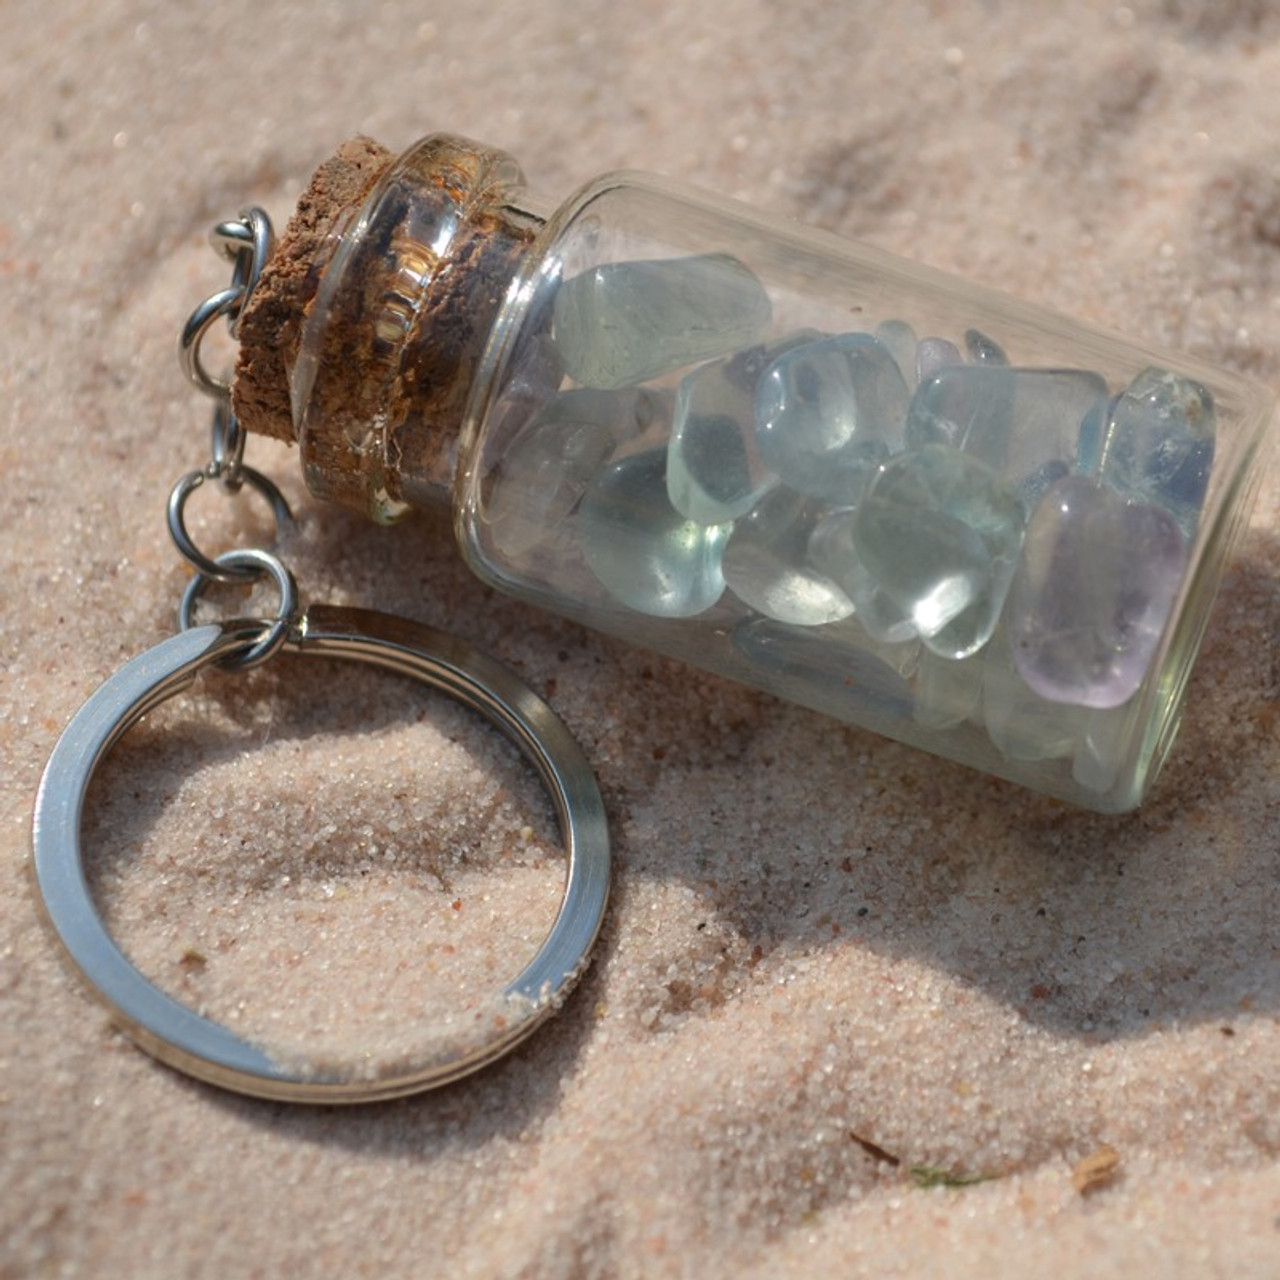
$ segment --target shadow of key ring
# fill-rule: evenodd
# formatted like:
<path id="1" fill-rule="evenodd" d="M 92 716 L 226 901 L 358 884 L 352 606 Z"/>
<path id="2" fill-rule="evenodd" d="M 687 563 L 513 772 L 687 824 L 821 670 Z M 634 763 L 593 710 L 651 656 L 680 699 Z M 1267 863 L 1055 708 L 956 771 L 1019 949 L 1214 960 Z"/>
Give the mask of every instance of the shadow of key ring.
<path id="1" fill-rule="evenodd" d="M 431 685 L 482 715 L 516 745 L 532 765 L 555 803 L 568 860 L 563 898 L 549 933 L 525 968 L 484 1006 L 467 1028 L 434 1038 L 422 1057 L 343 1066 L 286 1063 L 168 996 L 135 968 L 110 936 L 89 891 L 80 844 L 84 799 L 95 772 L 114 745 L 143 715 L 190 685 L 201 670 L 233 658 L 262 636 L 261 622 L 196 626 L 163 641 L 125 665 L 92 695 L 68 725 L 50 757 L 39 788 L 33 826 L 34 871 L 46 913 L 71 962 L 133 1040 L 158 1059 L 197 1078 L 237 1092 L 275 1099 L 317 1103 L 352 1103 L 397 1097 L 448 1083 L 489 1064 L 510 1051 L 556 1010 L 584 968 L 602 920 L 609 892 L 610 858 L 606 815 L 590 765 L 562 721 L 508 670 L 455 637 L 403 619 L 368 611 L 312 606 L 291 628 L 283 647 L 287 652 L 357 661 Z"/>

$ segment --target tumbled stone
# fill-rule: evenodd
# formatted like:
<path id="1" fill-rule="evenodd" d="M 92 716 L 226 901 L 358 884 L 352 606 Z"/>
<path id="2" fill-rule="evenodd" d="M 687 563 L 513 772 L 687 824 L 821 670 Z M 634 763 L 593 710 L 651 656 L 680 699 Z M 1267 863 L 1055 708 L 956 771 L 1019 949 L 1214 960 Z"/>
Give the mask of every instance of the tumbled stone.
<path id="1" fill-rule="evenodd" d="M 728 254 L 710 254 L 673 259 L 620 262 L 601 265 L 568 279 L 559 287 L 554 304 L 554 335 L 569 376 L 584 386 L 611 389 L 639 383 L 759 342 L 769 329 L 772 308 L 762 283 L 743 263 Z"/>
<path id="2" fill-rule="evenodd" d="M 852 618 L 818 628 L 796 627 L 761 617 L 741 622 L 733 631 L 733 645 L 756 666 L 756 681 L 773 692 L 831 715 L 872 727 L 879 725 L 889 731 L 912 714 L 913 694 L 904 672 L 910 670 L 916 657 L 914 645 L 892 647 L 877 645 Z"/>
<path id="3" fill-rule="evenodd" d="M 1016 491 L 979 460 L 947 446 L 932 445 L 894 457 L 877 475 L 854 514 L 852 550 L 878 587 L 911 621 L 926 646 L 941 657 L 962 658 L 978 650 L 990 637 L 1001 611 L 1017 559 L 1026 515 Z"/>
<path id="4" fill-rule="evenodd" d="M 995 340 L 976 328 L 969 328 L 964 335 L 965 348 L 969 358 L 974 364 L 999 367 L 1008 366 L 1010 362 L 1004 350 Z"/>
<path id="5" fill-rule="evenodd" d="M 981 702 L 984 655 L 980 653 L 960 660 L 942 658 L 926 650 L 922 652 L 916 669 L 914 719 L 922 727 L 937 731 L 954 728 L 971 718 L 978 710 Z"/>
<path id="6" fill-rule="evenodd" d="M 1134 744 L 1134 718 L 1132 706 L 1127 705 L 1118 708 L 1087 711 L 1073 762 L 1072 776 L 1075 782 L 1087 791 L 1101 795 L 1112 790 L 1129 766 Z"/>
<path id="7" fill-rule="evenodd" d="M 1098 451 L 1097 476 L 1125 495 L 1161 506 L 1172 514 L 1185 534 L 1193 537 L 1207 490 L 1215 449 L 1216 413 L 1211 393 L 1203 385 L 1161 369 L 1149 368 L 1137 376 L 1115 402 Z"/>
<path id="8" fill-rule="evenodd" d="M 665 448 L 621 458 L 605 467 L 589 485 L 578 512 L 578 536 L 583 555 L 598 579 L 616 599 L 638 612 L 663 617 L 687 617 L 701 613 L 716 603 L 725 588 L 721 558 L 731 527 L 727 525 L 702 526 L 677 513 L 668 499 L 665 473 L 667 453 Z"/>
<path id="9" fill-rule="evenodd" d="M 1147 675 L 1186 568 L 1186 541 L 1174 518 L 1160 507 L 1123 498 L 1106 484 L 1073 475 L 1052 486 L 1029 520 L 1018 570 L 1010 594 L 1008 619 L 1014 662 L 1029 686 L 1043 697 L 1058 702 L 1098 708 L 1121 706 L 1136 692 Z"/>
<path id="10" fill-rule="evenodd" d="M 993 743 L 1006 758 L 1024 761 L 1048 760 L 1071 756 L 1075 750 L 1087 713 L 1083 709 L 1046 699 L 1028 685 L 1015 664 L 1004 636 L 999 634 L 984 652 L 982 703 L 984 724 Z"/>
<path id="11" fill-rule="evenodd" d="M 913 389 L 918 379 L 918 341 L 914 329 L 906 321 L 890 319 L 882 322 L 875 327 L 874 336 L 881 341 L 893 357 L 909 390 Z"/>
<path id="12" fill-rule="evenodd" d="M 1043 489 L 1045 470 L 1073 470 L 1082 422 L 1104 413 L 1109 396 L 1105 382 L 1098 373 L 1076 370 L 1025 370 L 991 366 L 969 365 L 943 368 L 919 387 L 909 407 L 905 435 L 909 448 L 942 442 L 964 451 L 1030 493 Z"/>
<path id="13" fill-rule="evenodd" d="M 945 339 L 932 337 L 920 340 L 917 352 L 917 363 L 916 376 L 913 385 L 923 383 L 941 369 L 963 364 L 965 359 L 955 344 Z"/>
<path id="14" fill-rule="evenodd" d="M 810 539 L 809 556 L 813 564 L 831 580 L 837 583 L 852 602 L 859 623 L 873 639 L 883 644 L 896 645 L 917 639 L 917 631 L 913 622 L 871 576 L 854 551 L 854 514 L 852 508 L 833 509 L 819 521 Z"/>
<path id="15" fill-rule="evenodd" d="M 615 391 L 576 389 L 558 394 L 521 431 L 497 460 L 486 510 L 494 545 L 505 555 L 517 561 L 535 547 L 564 545 L 572 537 L 564 523 L 585 493 L 590 482 L 619 445 L 664 422 L 670 410 L 660 395 L 648 389 Z"/>
<path id="16" fill-rule="evenodd" d="M 768 466 L 791 488 L 836 503 L 855 504 L 879 463 L 900 447 L 908 400 L 907 385 L 897 364 L 886 346 L 871 334 L 847 334 L 795 347 L 774 361 L 761 377 L 756 418 L 760 454 Z"/>
<path id="17" fill-rule="evenodd" d="M 755 396 L 761 373 L 783 352 L 817 337 L 816 331 L 805 331 L 773 343 L 756 346 L 727 359 L 702 365 L 683 380 L 678 390 L 669 449 L 667 477 L 669 495 L 676 510 L 704 525 L 729 521 L 749 510 L 778 481 L 761 459 L 755 429 Z"/>
<path id="18" fill-rule="evenodd" d="M 724 551 L 723 572 L 730 590 L 749 607 L 775 620 L 803 626 L 815 626 L 833 622 L 852 614 L 853 605 L 843 590 L 808 560 L 811 535 L 825 509 L 818 501 L 786 489 L 775 489 L 735 524 Z"/>

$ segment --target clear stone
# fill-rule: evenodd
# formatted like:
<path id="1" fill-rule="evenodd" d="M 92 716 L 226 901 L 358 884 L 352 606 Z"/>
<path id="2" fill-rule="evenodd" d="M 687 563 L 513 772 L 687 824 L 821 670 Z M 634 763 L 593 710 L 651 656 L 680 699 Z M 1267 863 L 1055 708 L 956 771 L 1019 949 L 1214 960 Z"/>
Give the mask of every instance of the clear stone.
<path id="1" fill-rule="evenodd" d="M 1021 561 L 1010 595 L 1010 637 L 1017 668 L 1034 691 L 1053 701 L 1105 709 L 1122 705 L 1137 691 L 1148 671 L 1183 577 L 1187 556 L 1185 540 L 1173 517 L 1159 507 L 1126 499 L 1098 481 L 1072 475 L 1051 488 L 1033 513 L 1027 528 Z"/>
<path id="2" fill-rule="evenodd" d="M 1215 451 L 1216 415 L 1212 394 L 1200 384 L 1161 369 L 1149 368 L 1135 379 L 1114 404 L 1101 447 L 1097 475 L 1123 494 L 1165 507 L 1189 537 L 1194 536 L 1207 489 Z"/>
<path id="3" fill-rule="evenodd" d="M 942 369 L 920 386 L 912 400 L 906 423 L 906 441 L 911 448 L 939 442 L 963 450 L 1016 484 L 1034 489 L 1047 466 L 1074 469 L 1082 422 L 1105 412 L 1109 392 L 1100 375 L 1086 371 L 1026 370 L 990 366 L 972 365 Z"/>
<path id="4" fill-rule="evenodd" d="M 657 616 L 688 617 L 702 613 L 717 602 L 725 587 L 721 561 L 730 525 L 703 526 L 689 520 L 671 507 L 666 487 L 666 448 L 626 457 L 607 466 L 590 484 L 579 509 L 578 524 L 581 549 L 594 574 L 611 594 L 635 611 Z"/>
<path id="5" fill-rule="evenodd" d="M 803 626 L 815 626 L 837 621 L 853 612 L 853 605 L 842 589 L 808 562 L 808 551 L 812 533 L 825 508 L 815 500 L 785 489 L 774 489 L 755 509 L 737 522 L 725 548 L 723 570 L 728 587 L 748 606 L 775 620 Z"/>
<path id="6" fill-rule="evenodd" d="M 669 410 L 659 395 L 648 390 L 604 391 L 579 389 L 558 394 L 520 433 L 499 458 L 488 506 L 491 533 L 498 550 L 518 561 L 535 547 L 567 545 L 566 521 L 594 477 L 619 445 L 664 421 Z"/>
<path id="7" fill-rule="evenodd" d="M 910 619 L 927 647 L 942 657 L 962 658 L 976 651 L 990 638 L 1000 614 L 1017 559 L 1025 519 L 1023 506 L 1015 490 L 981 462 L 957 450 L 935 445 L 894 457 L 878 474 L 854 515 L 851 549 L 887 597 Z"/>
<path id="8" fill-rule="evenodd" d="M 918 339 L 911 325 L 901 320 L 886 320 L 876 326 L 875 335 L 891 353 L 909 390 L 914 388 L 918 380 Z"/>
<path id="9" fill-rule="evenodd" d="M 1085 724 L 1073 762 L 1073 778 L 1085 790 L 1101 795 L 1111 790 L 1119 780 L 1127 762 L 1133 734 L 1133 706 L 1127 705 L 1119 708 L 1086 712 Z"/>
<path id="10" fill-rule="evenodd" d="M 793 489 L 845 505 L 856 503 L 878 464 L 900 447 L 909 394 L 901 371 L 886 346 L 871 334 L 846 334 L 793 348 L 771 364 L 761 378 L 756 419 L 761 456 L 772 470 Z"/>
<path id="11" fill-rule="evenodd" d="M 746 266 L 728 254 L 713 254 L 676 259 L 623 262 L 600 265 L 562 283 L 554 302 L 554 333 L 569 376 L 587 387 L 614 389 L 636 384 L 759 342 L 769 329 L 772 307 L 762 284 Z"/>
<path id="12" fill-rule="evenodd" d="M 669 449 L 667 478 L 669 495 L 676 510 L 702 524 L 716 524 L 731 520 L 751 509 L 777 480 L 761 460 L 755 432 L 755 396 L 760 375 L 773 360 L 787 350 L 819 336 L 811 330 L 771 344 L 754 347 L 727 360 L 708 363 L 687 376 L 679 387 Z"/>
<path id="13" fill-rule="evenodd" d="M 942 731 L 956 727 L 972 717 L 980 707 L 984 659 L 982 653 L 960 660 L 952 660 L 939 657 L 927 651 L 921 652 L 916 672 L 914 716 L 916 723 L 931 730 Z"/>
<path id="14" fill-rule="evenodd" d="M 882 644 L 895 645 L 915 640 L 918 633 L 912 621 L 871 576 L 854 551 L 854 512 L 848 508 L 829 512 L 819 521 L 810 540 L 809 555 L 812 563 L 824 574 L 840 586 L 852 602 L 857 619 L 871 637 Z"/>
<path id="15" fill-rule="evenodd" d="M 1008 366 L 1010 362 L 1003 348 L 993 339 L 976 328 L 969 328 L 964 335 L 965 347 L 970 360 L 973 364 L 999 367 Z"/>
<path id="16" fill-rule="evenodd" d="M 747 619 L 733 631 L 734 646 L 763 673 L 760 682 L 781 695 L 832 715 L 862 724 L 891 726 L 911 717 L 914 697 L 906 676 L 915 664 L 916 646 L 878 646 L 852 618 L 819 628 L 794 627 L 765 618 Z"/>
<path id="17" fill-rule="evenodd" d="M 958 348 L 952 342 L 941 338 L 931 337 L 920 341 L 917 353 L 917 365 L 916 376 L 913 385 L 917 385 L 926 381 L 942 368 L 957 366 L 964 363 L 964 358 Z"/>
<path id="18" fill-rule="evenodd" d="M 1000 637 L 986 648 L 983 678 L 982 699 L 984 723 L 990 738 L 999 751 L 1009 759 L 1031 761 L 1062 758 L 1073 754 L 1087 714 L 1080 709 L 1045 699 L 1028 686 L 1015 665 L 1006 640 Z"/>

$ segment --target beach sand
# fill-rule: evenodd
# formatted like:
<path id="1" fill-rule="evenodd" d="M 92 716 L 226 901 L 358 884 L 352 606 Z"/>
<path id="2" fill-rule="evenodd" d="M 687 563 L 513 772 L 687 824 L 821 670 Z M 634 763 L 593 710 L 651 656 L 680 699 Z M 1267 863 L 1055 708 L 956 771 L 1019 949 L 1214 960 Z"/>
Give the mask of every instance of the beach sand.
<path id="1" fill-rule="evenodd" d="M 1280 660 L 1280 486 L 1271 470 L 1214 614 L 1173 756 L 1146 805 L 1122 819 L 1091 815 L 603 637 L 490 592 L 468 575 L 446 532 L 418 520 L 384 530 L 310 499 L 286 445 L 252 440 L 248 459 L 282 486 L 299 518 L 282 547 L 308 598 L 396 612 L 457 632 L 517 671 L 567 722 L 596 768 L 612 823 L 616 890 L 592 968 L 561 1013 L 508 1059 L 461 1083 L 407 1100 L 339 1110 L 250 1100 L 190 1081 L 135 1049 L 70 973 L 41 918 L 29 869 L 31 808 L 44 759 L 75 708 L 122 661 L 169 634 L 186 574 L 162 526 L 169 485 L 207 457 L 207 409 L 178 372 L 175 334 L 194 303 L 226 283 L 205 232 L 256 201 L 282 225 L 316 164 L 359 131 L 397 149 L 441 129 L 507 148 L 550 198 L 618 166 L 659 171 L 1280 386 L 1280 8 L 1264 0 L 1104 3 L 632 3 L 163 4 L 12 0 L 0 10 L 0 83 L 10 125 L 0 187 L 0 474 L 4 480 L 0 646 L 0 1276 L 709 1276 L 1260 1277 L 1280 1275 Z M 413 1010 L 528 953 L 560 891 L 554 822 L 537 786 L 501 740 L 451 705 L 408 697 L 395 679 L 299 661 L 205 681 L 134 731 L 103 770 L 86 823 L 96 888 L 121 942 L 156 981 L 249 1033 L 307 1045 L 400 1035 Z M 198 494 L 191 523 L 207 546 L 261 543 L 271 528 L 255 503 Z"/>

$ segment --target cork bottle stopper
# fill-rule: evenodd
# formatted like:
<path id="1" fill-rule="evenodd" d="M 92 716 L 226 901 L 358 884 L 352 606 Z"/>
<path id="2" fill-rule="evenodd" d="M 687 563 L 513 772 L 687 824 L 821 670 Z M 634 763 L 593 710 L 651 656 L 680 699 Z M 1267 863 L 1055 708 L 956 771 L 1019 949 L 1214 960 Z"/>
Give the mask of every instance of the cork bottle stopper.
<path id="1" fill-rule="evenodd" d="M 347 141 L 314 174 L 261 277 L 251 299 L 239 319 L 239 350 L 232 393 L 234 411 L 245 430 L 292 442 L 296 439 L 290 399 L 290 375 L 298 353 L 303 321 L 318 287 L 323 263 L 331 250 L 332 235 L 345 214 L 356 209 L 394 158 L 393 152 L 363 135 Z"/>

